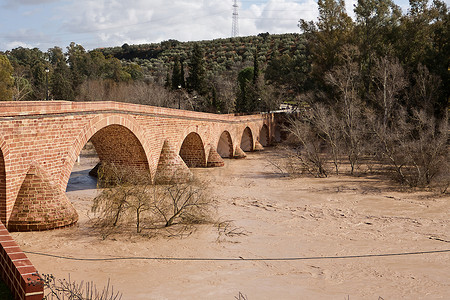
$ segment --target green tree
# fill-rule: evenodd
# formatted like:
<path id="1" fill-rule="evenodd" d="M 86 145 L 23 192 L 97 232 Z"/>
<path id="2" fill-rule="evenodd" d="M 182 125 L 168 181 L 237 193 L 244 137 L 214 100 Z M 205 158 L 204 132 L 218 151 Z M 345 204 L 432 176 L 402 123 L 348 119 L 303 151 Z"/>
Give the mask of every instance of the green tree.
<path id="1" fill-rule="evenodd" d="M 56 100 L 74 100 L 75 96 L 72 83 L 71 72 L 67 64 L 65 56 L 61 48 L 55 47 L 48 50 L 50 61 L 53 66 L 53 72 L 50 72 L 50 83 L 52 98 Z"/>
<path id="2" fill-rule="evenodd" d="M 46 58 L 45 57 L 44 53 L 37 48 L 30 49 L 21 47 L 19 47 L 10 51 L 10 56 L 15 58 L 14 59 L 18 64 L 23 65 L 31 66 L 37 62 L 42 61 Z"/>
<path id="3" fill-rule="evenodd" d="M 253 111 L 254 104 L 252 100 L 253 96 L 253 91 L 252 87 L 253 85 L 254 71 L 253 67 L 247 67 L 239 72 L 238 77 L 238 87 L 239 87 L 237 95 L 235 111 L 240 113 Z"/>
<path id="4" fill-rule="evenodd" d="M 414 75 L 411 80 L 412 86 L 416 85 L 416 79 L 423 64 L 434 75 L 438 75 L 441 79 L 440 94 L 434 104 L 433 110 L 436 116 L 441 117 L 445 114 L 446 109 L 448 106 L 448 98 L 450 95 L 450 74 L 448 71 L 450 60 L 449 52 L 450 54 L 450 18 L 447 5 L 443 2 L 438 0 L 433 0 L 432 4 L 428 5 L 429 1 L 423 0 L 410 0 L 410 8 L 407 15 L 403 16 L 400 27 L 396 47 L 397 56 L 406 68 L 413 71 Z M 414 101 L 408 106 L 415 106 Z M 429 106 L 422 103 L 421 105 Z"/>
<path id="5" fill-rule="evenodd" d="M 105 75 L 106 70 L 107 66 L 107 61 L 103 53 L 98 50 L 94 50 L 89 52 L 90 59 L 88 60 L 90 63 L 87 70 L 88 76 L 92 79 L 98 79 L 104 77 Z"/>
<path id="6" fill-rule="evenodd" d="M 342 64 L 339 60 L 343 46 L 351 42 L 353 25 L 352 19 L 347 15 L 344 0 L 318 0 L 319 14 L 317 23 L 311 22 L 307 22 L 302 19 L 299 22 L 299 26 L 305 34 L 307 38 L 307 47 L 312 56 L 314 62 L 312 70 L 312 74 L 317 82 L 322 86 L 324 85 L 323 79 L 325 73 L 329 71 L 335 66 Z"/>
<path id="7" fill-rule="evenodd" d="M 401 16 L 401 11 L 399 7 L 394 4 L 392 0 L 359 0 L 355 9 L 356 20 L 355 33 L 356 43 L 359 47 L 361 63 L 360 64 L 362 76 L 364 83 L 363 87 L 367 95 L 371 93 L 370 86 L 374 65 L 378 57 L 384 57 L 390 54 L 393 48 L 393 43 L 395 43 L 396 33 Z"/>
<path id="8" fill-rule="evenodd" d="M 4 55 L 0 55 L 0 100 L 12 100 L 12 97 L 14 85 L 13 72 L 13 68 L 8 58 Z"/>
<path id="9" fill-rule="evenodd" d="M 35 76 L 40 76 L 39 72 L 35 72 L 42 65 L 47 65 L 47 55 L 37 48 L 30 49 L 21 47 L 10 50 L 8 54 L 9 58 L 14 69 L 14 77 L 19 78 L 16 82 L 16 92 L 15 99 L 29 100 L 42 99 L 46 97 L 42 94 L 45 89 L 45 83 L 44 86 L 39 85 L 40 79 Z"/>
<path id="10" fill-rule="evenodd" d="M 388 55 L 391 49 L 394 36 L 393 32 L 399 24 L 401 16 L 401 9 L 391 0 L 359 0 L 354 10 L 356 17 L 356 21 L 355 32 L 361 56 L 365 63 L 369 63 L 368 61 L 375 58 L 375 55 L 380 57 Z"/>
<path id="11" fill-rule="evenodd" d="M 433 15 L 427 5 L 429 0 L 410 0 L 410 8 L 407 15 L 402 18 L 399 37 L 397 45 L 398 56 L 404 64 L 413 69 L 420 63 L 427 53 L 427 49 L 432 48 L 432 44 L 433 36 L 431 30 L 430 24 L 433 20 Z"/>
<path id="12" fill-rule="evenodd" d="M 171 86 L 174 91 L 180 87 L 183 88 L 185 87 L 184 74 L 184 69 L 181 62 L 179 57 L 175 57 L 174 63 L 172 71 Z"/>
<path id="13" fill-rule="evenodd" d="M 110 79 L 111 79 L 117 82 L 124 81 L 130 81 L 132 78 L 130 74 L 124 70 L 121 61 L 116 58 L 109 58 L 111 59 L 107 59 L 105 66 L 105 78 Z"/>
<path id="14" fill-rule="evenodd" d="M 92 66 L 91 57 L 85 50 L 81 45 L 75 44 L 73 41 L 67 48 L 67 61 L 69 64 L 71 74 L 73 90 L 77 92 L 79 87 L 83 82 L 87 80 L 90 75 Z"/>
<path id="15" fill-rule="evenodd" d="M 186 88 L 185 76 L 184 65 L 184 59 L 181 59 L 180 57 L 180 78 L 181 86 L 182 88 Z"/>
<path id="16" fill-rule="evenodd" d="M 258 79 L 260 74 L 258 58 L 258 47 L 256 47 L 254 51 L 253 60 L 253 84 L 256 86 L 258 83 Z"/>
<path id="17" fill-rule="evenodd" d="M 292 57 L 288 54 L 280 55 L 277 52 L 268 63 L 265 73 L 265 79 L 267 83 L 276 87 L 280 94 L 284 94 L 284 98 L 290 99 L 295 98 L 295 96 L 309 88 L 308 83 L 309 75 L 311 70 L 310 63 L 307 57 L 303 52 L 299 52 Z"/>
<path id="18" fill-rule="evenodd" d="M 32 76 L 33 95 L 34 100 L 42 100 L 46 98 L 46 76 L 48 76 L 45 71 L 46 65 L 42 62 L 38 62 L 33 66 L 31 70 Z"/>
<path id="19" fill-rule="evenodd" d="M 144 79 L 144 73 L 143 75 L 142 69 L 138 64 L 134 63 L 129 63 L 124 67 L 124 71 L 131 75 L 132 80 L 141 80 L 143 77 Z"/>
<path id="20" fill-rule="evenodd" d="M 207 94 L 206 73 L 205 65 L 204 60 L 204 53 L 199 44 L 198 43 L 194 44 L 194 45 L 189 65 L 189 75 L 187 79 L 187 87 L 190 92 L 195 91 L 202 96 Z"/>

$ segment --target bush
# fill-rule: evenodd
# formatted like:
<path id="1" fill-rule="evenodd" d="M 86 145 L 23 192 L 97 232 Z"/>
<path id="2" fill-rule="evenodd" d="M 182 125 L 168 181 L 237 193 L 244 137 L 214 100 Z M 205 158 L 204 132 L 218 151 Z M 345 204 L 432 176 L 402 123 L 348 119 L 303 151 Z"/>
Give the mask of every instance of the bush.
<path id="1" fill-rule="evenodd" d="M 105 237 L 113 232 L 119 225 L 125 225 L 131 222 L 135 224 L 136 232 L 140 233 L 143 228 L 151 229 L 168 227 L 178 224 L 188 225 L 204 223 L 209 221 L 210 210 L 212 202 L 205 192 L 207 186 L 204 182 L 193 181 L 181 184 L 175 183 L 167 185 L 154 185 L 151 180 L 149 172 L 131 167 L 125 167 L 110 163 L 102 165 L 99 169 L 99 178 L 98 185 L 101 191 L 94 201 L 92 211 L 98 216 L 93 225 L 101 229 Z"/>

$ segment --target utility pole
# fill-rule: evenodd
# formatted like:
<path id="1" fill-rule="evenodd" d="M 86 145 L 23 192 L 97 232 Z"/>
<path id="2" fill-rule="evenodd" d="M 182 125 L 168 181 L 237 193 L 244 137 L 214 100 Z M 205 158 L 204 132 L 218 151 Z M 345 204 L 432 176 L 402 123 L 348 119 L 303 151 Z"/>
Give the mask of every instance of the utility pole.
<path id="1" fill-rule="evenodd" d="M 237 37 L 239 34 L 238 17 L 238 9 L 237 0 L 234 0 L 233 8 L 232 21 L 232 37 Z"/>
<path id="2" fill-rule="evenodd" d="M 49 98 L 49 94 L 48 81 L 49 68 L 47 67 L 45 68 L 46 78 L 46 99 L 48 102 Z"/>

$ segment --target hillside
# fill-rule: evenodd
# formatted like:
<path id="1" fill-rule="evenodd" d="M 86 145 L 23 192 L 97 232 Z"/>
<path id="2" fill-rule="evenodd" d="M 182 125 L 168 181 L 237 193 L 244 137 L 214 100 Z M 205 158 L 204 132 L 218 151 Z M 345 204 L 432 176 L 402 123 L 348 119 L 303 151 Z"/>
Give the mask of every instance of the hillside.
<path id="1" fill-rule="evenodd" d="M 258 48 L 259 62 L 263 64 L 267 63 L 274 53 L 294 55 L 299 54 L 304 48 L 304 41 L 301 34 L 285 34 L 271 35 L 267 33 L 253 36 L 231 38 L 194 42 L 181 42 L 174 40 L 170 40 L 159 43 L 132 45 L 125 44 L 120 47 L 105 48 L 99 49 L 106 57 L 110 55 L 123 61 L 134 62 L 141 66 L 144 73 L 151 75 L 155 75 L 163 70 L 167 70 L 174 58 L 178 57 L 187 63 L 194 44 L 199 44 L 205 53 L 206 69 L 215 73 L 231 69 L 237 64 L 242 63 L 244 64 L 253 62 L 253 55 L 257 46 Z"/>

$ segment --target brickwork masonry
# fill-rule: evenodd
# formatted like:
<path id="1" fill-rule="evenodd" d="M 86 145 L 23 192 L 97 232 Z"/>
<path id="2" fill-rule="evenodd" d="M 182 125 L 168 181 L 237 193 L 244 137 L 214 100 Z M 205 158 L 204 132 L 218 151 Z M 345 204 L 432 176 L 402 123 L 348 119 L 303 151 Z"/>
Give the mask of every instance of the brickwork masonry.
<path id="1" fill-rule="evenodd" d="M 0 221 L 11 230 L 43 230 L 73 225 L 77 220 L 77 214 L 65 196 L 65 191 L 74 163 L 82 148 L 88 141 L 92 141 L 101 161 L 127 165 L 147 170 L 155 183 L 190 180 L 192 174 L 189 167 L 219 167 L 224 165 L 223 158 L 242 158 L 246 156 L 244 151 L 260 150 L 271 142 L 277 125 L 277 116 L 272 114 L 264 114 L 241 116 L 212 114 L 114 102 L 78 102 L 51 101 L 47 102 L 12 102 L 0 103 Z"/>
<path id="2" fill-rule="evenodd" d="M 16 300 L 40 300 L 44 297 L 43 286 L 41 279 L 32 263 L 30 261 L 10 235 L 4 224 L 0 222 L 0 276 L 9 288 Z"/>

